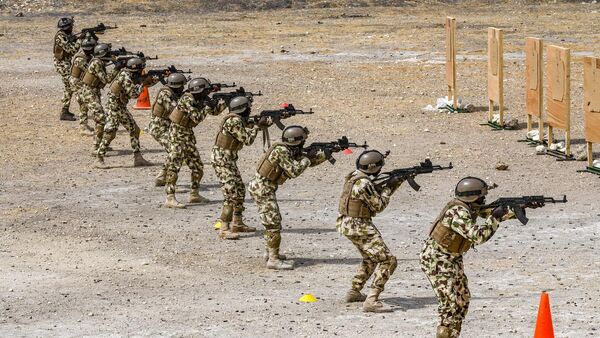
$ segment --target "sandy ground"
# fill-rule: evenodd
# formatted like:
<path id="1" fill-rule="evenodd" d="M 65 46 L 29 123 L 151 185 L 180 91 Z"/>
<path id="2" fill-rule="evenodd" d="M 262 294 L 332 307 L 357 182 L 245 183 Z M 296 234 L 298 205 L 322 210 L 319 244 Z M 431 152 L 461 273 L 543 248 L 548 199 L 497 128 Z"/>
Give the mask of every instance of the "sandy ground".
<path id="1" fill-rule="evenodd" d="M 525 337 L 533 334 L 540 291 L 549 290 L 557 337 L 598 336 L 600 299 L 597 251 L 600 213 L 596 197 L 600 184 L 597 176 L 576 172 L 583 162 L 558 162 L 552 157 L 534 155 L 534 149 L 520 142 L 525 131 L 493 131 L 479 124 L 487 117 L 485 107 L 474 113 L 453 115 L 421 112 L 423 107 L 445 94 L 443 67 L 443 18 L 447 13 L 459 18 L 459 89 L 466 102 L 486 106 L 486 28 L 491 25 L 506 29 L 506 100 L 509 114 L 524 120 L 523 37 L 536 36 L 573 49 L 572 104 L 575 143 L 582 144 L 582 55 L 600 55 L 600 36 L 594 28 L 600 5 L 564 4 L 533 6 L 509 4 L 481 6 L 298 10 L 199 15 L 143 13 L 77 17 L 80 27 L 103 22 L 121 26 L 102 37 L 107 42 L 161 57 L 151 65 L 176 65 L 218 82 L 236 82 L 253 91 L 262 90 L 265 96 L 256 99 L 256 110 L 276 107 L 280 102 L 290 102 L 302 109 L 314 108 L 315 115 L 286 121 L 308 125 L 312 140 L 332 140 L 344 135 L 357 142 L 367 141 L 375 149 L 390 150 L 389 167 L 414 165 L 427 156 L 440 165 L 452 161 L 456 169 L 417 179 L 424 188 L 418 193 L 402 186 L 386 211 L 374 220 L 400 263 L 382 298 L 396 308 L 392 314 L 363 314 L 358 306 L 341 303 L 360 256 L 346 239 L 338 235 L 334 228 L 342 176 L 352 170 L 355 156 L 338 155 L 335 166 L 326 163 L 285 184 L 278 193 L 284 219 L 283 250 L 297 261 L 295 271 L 276 272 L 263 268 L 261 231 L 235 242 L 219 241 L 212 227 L 219 213 L 222 196 L 208 157 L 220 117 L 210 117 L 195 130 L 206 168 L 203 190 L 211 203 L 175 211 L 161 207 L 165 194 L 152 183 L 159 166 L 134 169 L 127 133 L 120 132 L 106 161 L 116 168 L 102 171 L 92 168 L 91 138 L 79 136 L 76 123 L 58 121 L 62 85 L 52 66 L 51 45 L 57 15 L 0 16 L 0 107 L 0 229 L 2 233 L 0 256 L 0 336 L 27 336 L 323 337 L 422 337 L 433 336 L 436 324 L 436 300 L 418 263 L 418 254 L 432 220 L 451 196 L 454 184 L 463 176 L 476 175 L 501 184 L 489 197 L 529 195 L 569 196 L 569 203 L 531 211 L 528 226 L 508 221 L 489 242 L 466 255 L 466 268 L 473 297 L 463 337 Z M 253 174 L 255 164 L 262 151 L 260 141 L 241 152 L 240 165 L 246 182 Z M 149 134 L 141 135 L 144 156 L 158 165 L 166 155 Z M 249 224 L 259 226 L 255 204 L 248 198 L 246 216 Z M 189 171 L 182 170 L 180 199 L 189 188 Z M 313 293 L 320 300 L 310 305 L 296 301 L 305 293 Z M 148 112 L 133 111 L 140 126 L 148 126 Z M 497 161 L 507 162 L 509 171 L 495 171 Z M 348 14 L 369 14 L 364 18 L 350 18 Z"/>

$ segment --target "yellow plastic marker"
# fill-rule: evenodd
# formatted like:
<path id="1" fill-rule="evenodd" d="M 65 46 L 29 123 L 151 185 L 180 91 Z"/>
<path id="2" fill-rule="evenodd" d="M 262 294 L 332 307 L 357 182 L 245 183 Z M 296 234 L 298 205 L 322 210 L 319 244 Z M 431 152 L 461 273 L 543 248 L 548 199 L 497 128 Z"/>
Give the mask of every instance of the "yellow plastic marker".
<path id="1" fill-rule="evenodd" d="M 215 230 L 219 230 L 220 229 L 222 225 L 220 220 L 219 220 L 215 223 L 214 228 Z"/>
<path id="2" fill-rule="evenodd" d="M 317 301 L 317 299 L 314 295 L 310 294 L 304 294 L 303 296 L 298 299 L 298 301 L 306 303 L 313 303 Z"/>

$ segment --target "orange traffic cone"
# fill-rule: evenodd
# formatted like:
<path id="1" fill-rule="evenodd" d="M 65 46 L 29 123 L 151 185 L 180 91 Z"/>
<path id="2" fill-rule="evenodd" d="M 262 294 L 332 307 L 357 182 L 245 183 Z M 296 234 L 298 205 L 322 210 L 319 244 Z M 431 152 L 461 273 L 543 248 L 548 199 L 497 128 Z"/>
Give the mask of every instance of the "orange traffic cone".
<path id="1" fill-rule="evenodd" d="M 144 88 L 141 94 L 140 94 L 134 107 L 134 109 L 139 110 L 149 110 L 152 108 L 151 107 L 148 88 L 145 85 Z"/>
<path id="2" fill-rule="evenodd" d="M 534 338 L 555 338 L 554 333 L 552 321 L 548 294 L 542 291 L 536 324 L 536 330 L 535 328 Z"/>

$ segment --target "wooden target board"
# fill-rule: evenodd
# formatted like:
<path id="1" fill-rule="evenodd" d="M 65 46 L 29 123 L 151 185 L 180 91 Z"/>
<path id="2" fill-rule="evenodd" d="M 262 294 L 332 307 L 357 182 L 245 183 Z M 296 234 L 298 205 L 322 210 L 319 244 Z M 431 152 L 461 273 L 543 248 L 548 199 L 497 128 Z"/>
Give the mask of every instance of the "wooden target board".
<path id="1" fill-rule="evenodd" d="M 490 27 L 488 30 L 488 87 L 489 111 L 488 122 L 491 122 L 493 118 L 494 104 L 499 105 L 499 113 L 500 117 L 499 122 L 500 127 L 504 126 L 503 85 L 503 33 L 501 29 Z"/>
<path id="2" fill-rule="evenodd" d="M 532 129 L 533 117 L 536 117 L 538 121 L 539 137 L 540 142 L 543 142 L 544 131 L 542 114 L 543 110 L 543 40 L 536 38 L 529 37 L 525 39 L 525 93 L 527 121 L 527 129 L 528 133 Z"/>
<path id="3" fill-rule="evenodd" d="M 446 17 L 445 21 L 446 43 L 446 80 L 448 92 L 448 99 L 452 99 L 452 108 L 457 110 L 458 104 L 457 102 L 458 98 L 456 84 L 456 22 L 455 18 L 450 17 Z"/>
<path id="4" fill-rule="evenodd" d="M 557 128 L 565 131 L 565 147 L 566 145 L 565 156 L 570 156 L 570 82 L 570 49 L 551 45 L 547 46 L 547 58 L 546 71 L 548 83 L 548 91 L 546 97 L 547 120 L 548 126 L 548 143 L 553 144 L 553 129 Z"/>
<path id="5" fill-rule="evenodd" d="M 600 143 L 600 58 L 592 57 L 584 57 L 584 112 L 585 124 L 584 133 L 587 144 L 588 160 L 588 166 L 592 167 L 593 160 L 592 143 Z"/>

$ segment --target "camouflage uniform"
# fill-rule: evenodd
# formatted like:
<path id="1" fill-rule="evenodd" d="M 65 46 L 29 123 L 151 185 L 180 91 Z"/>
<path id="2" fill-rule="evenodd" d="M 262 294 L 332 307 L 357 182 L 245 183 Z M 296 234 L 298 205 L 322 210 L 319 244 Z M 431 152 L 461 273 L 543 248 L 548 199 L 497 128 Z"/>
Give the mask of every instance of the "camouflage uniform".
<path id="1" fill-rule="evenodd" d="M 81 92 L 82 83 L 80 77 L 73 76 L 73 69 L 77 68 L 84 74 L 88 66 L 91 56 L 87 56 L 82 50 L 73 57 L 72 62 L 72 67 L 70 73 L 70 86 L 71 90 L 77 101 L 80 107 L 80 111 L 79 120 L 80 124 L 87 126 L 88 122 L 88 108 L 81 96 L 80 90 Z"/>
<path id="2" fill-rule="evenodd" d="M 238 154 L 239 150 L 225 149 L 216 144 L 212 149 L 211 163 L 220 182 L 224 197 L 223 208 L 231 207 L 235 215 L 241 216 L 244 209 L 245 187 L 241 175 L 237 166 Z M 224 120 L 220 132 L 231 137 L 241 145 L 249 146 L 253 143 L 259 130 L 258 124 L 248 128 L 242 118 L 234 114 L 230 114 Z"/>
<path id="3" fill-rule="evenodd" d="M 340 214 L 337 219 L 336 226 L 337 230 L 351 241 L 358 250 L 363 259 L 352 281 L 352 290 L 360 292 L 370 277 L 375 274 L 370 288 L 378 289 L 379 292 L 383 291 L 385 284 L 393 273 L 397 265 L 397 261 L 384 242 L 380 233 L 373 223 L 371 217 L 362 218 L 347 216 Z M 350 194 L 351 199 L 363 201 L 373 215 L 382 212 L 387 206 L 394 191 L 388 187 L 384 187 L 379 193 L 368 176 L 357 170 L 346 176 L 346 181 L 357 178 L 352 187 Z"/>
<path id="4" fill-rule="evenodd" d="M 92 87 L 84 82 L 82 84 L 79 95 L 85 106 L 88 112 L 88 115 L 92 115 L 96 124 L 95 129 L 95 148 L 98 148 L 103 137 L 104 130 L 104 126 L 106 122 L 106 118 L 101 101 L 101 89 L 113 80 L 118 73 L 118 70 L 114 69 L 109 73 L 107 73 L 105 63 L 101 59 L 94 57 L 89 63 L 86 73 L 89 73 L 97 78 L 100 82 L 97 87 L 92 88 Z"/>
<path id="5" fill-rule="evenodd" d="M 72 57 L 80 49 L 80 40 L 75 38 L 75 36 L 68 34 L 60 29 L 56 34 L 54 40 L 54 66 L 56 70 L 60 75 L 62 79 L 64 87 L 64 91 L 62 100 L 63 108 L 64 109 L 68 110 L 73 92 L 70 83 L 71 61 Z"/>
<path id="6" fill-rule="evenodd" d="M 179 100 L 175 110 L 180 112 L 185 116 L 187 120 L 191 121 L 191 125 L 183 125 L 175 121 L 171 118 L 172 123 L 170 127 L 169 138 L 170 148 L 168 154 L 166 191 L 167 195 L 174 194 L 179 171 L 182 165 L 186 163 L 192 172 L 191 177 L 191 185 L 192 191 L 197 191 L 201 180 L 203 176 L 203 165 L 196 144 L 196 139 L 194 134 L 193 127 L 203 121 L 208 114 L 213 115 L 219 115 L 226 108 L 224 104 L 220 104 L 215 107 L 209 107 L 203 102 L 197 102 L 191 93 L 184 93 Z"/>
<path id="7" fill-rule="evenodd" d="M 463 254 L 449 252 L 436 242 L 433 238 L 429 237 L 424 244 L 420 256 L 421 267 L 427 276 L 438 299 L 438 312 L 441 326 L 449 327 L 450 337 L 454 338 L 459 337 L 462 323 L 467 313 L 470 299 L 467 277 L 464 273 L 463 260 Z M 484 243 L 492 237 L 498 228 L 500 221 L 514 218 L 514 214 L 511 210 L 500 220 L 495 219 L 488 210 L 470 210 L 466 204 L 449 206 L 440 217 L 439 226 L 447 227 L 469 242 L 468 245 L 478 245 Z M 476 224 L 477 217 L 485 218 L 484 224 L 480 225 Z"/>
<path id="8" fill-rule="evenodd" d="M 149 132 L 153 137 L 165 150 L 168 154 L 170 146 L 169 141 L 169 134 L 171 122 L 169 119 L 169 115 L 177 104 L 179 97 L 172 89 L 165 85 L 158 93 L 152 108 L 151 116 L 149 126 Z M 164 163 L 159 176 L 164 176 L 166 173 L 168 155 Z"/>
<path id="9" fill-rule="evenodd" d="M 262 224 L 265 228 L 265 239 L 267 248 L 279 248 L 281 240 L 282 219 L 276 197 L 276 192 L 278 188 L 278 183 L 272 181 L 257 172 L 249 183 L 248 190 L 257 205 Z M 280 143 L 276 143 L 266 152 L 267 159 L 275 166 L 281 168 L 283 175 L 287 178 L 295 178 L 305 171 L 306 167 L 318 165 L 326 160 L 324 153 L 320 152 L 315 160 L 312 161 L 308 158 L 303 156 L 300 160 L 294 159 L 290 150 L 285 144 Z"/>
<path id="10" fill-rule="evenodd" d="M 143 87 L 141 83 L 134 83 L 130 70 L 123 69 L 118 74 L 111 85 L 111 89 L 108 94 L 108 100 L 106 106 L 108 112 L 107 117 L 107 121 L 104 127 L 104 133 L 102 141 L 98 149 L 98 157 L 102 158 L 105 157 L 107 148 L 115 137 L 120 123 L 129 132 L 131 145 L 134 153 L 140 153 L 140 145 L 139 141 L 140 129 L 131 114 L 127 108 L 128 101 L 132 98 L 136 98 L 141 94 Z M 113 89 L 120 87 L 121 96 Z"/>

